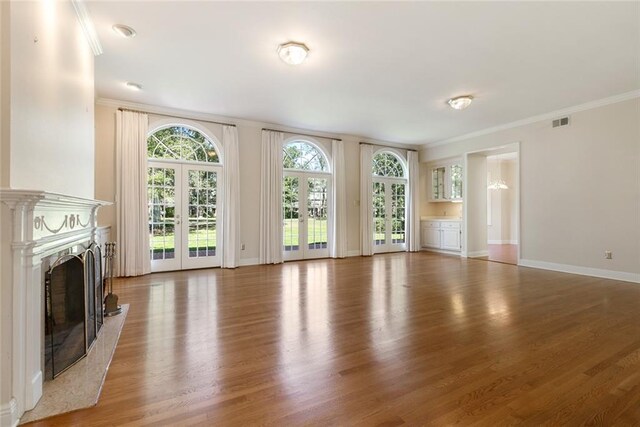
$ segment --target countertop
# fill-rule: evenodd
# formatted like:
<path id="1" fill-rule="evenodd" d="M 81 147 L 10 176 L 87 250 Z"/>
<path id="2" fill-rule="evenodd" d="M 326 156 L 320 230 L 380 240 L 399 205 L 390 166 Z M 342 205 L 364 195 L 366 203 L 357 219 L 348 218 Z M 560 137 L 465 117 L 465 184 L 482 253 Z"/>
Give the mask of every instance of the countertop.
<path id="1" fill-rule="evenodd" d="M 441 216 L 423 216 L 419 219 L 422 221 L 446 221 L 461 222 L 463 218 L 448 216 L 447 217 Z"/>

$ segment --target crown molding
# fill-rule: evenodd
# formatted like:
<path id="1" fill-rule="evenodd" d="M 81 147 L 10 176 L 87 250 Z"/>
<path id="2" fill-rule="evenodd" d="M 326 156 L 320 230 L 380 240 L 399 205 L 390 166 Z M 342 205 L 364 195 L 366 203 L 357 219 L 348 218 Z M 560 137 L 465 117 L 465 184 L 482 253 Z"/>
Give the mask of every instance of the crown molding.
<path id="1" fill-rule="evenodd" d="M 295 135 L 296 134 L 314 133 L 319 137 L 330 139 L 341 139 L 347 142 L 364 142 L 392 147 L 400 149 L 413 149 L 420 148 L 420 143 L 412 144 L 380 140 L 357 135 L 337 133 L 329 133 L 321 130 L 298 128 L 276 123 L 266 122 L 237 118 L 168 107 L 163 107 L 108 98 L 99 97 L 95 99 L 95 104 L 115 108 L 123 108 L 135 110 L 143 110 L 153 114 L 153 113 L 178 116 L 197 121 L 200 120 L 227 122 L 239 126 L 257 128 L 268 128 Z"/>
<path id="2" fill-rule="evenodd" d="M 70 0 L 73 6 L 86 39 L 95 57 L 101 55 L 103 52 L 102 46 L 98 37 L 94 24 L 90 15 L 85 6 L 84 0 Z"/>
<path id="3" fill-rule="evenodd" d="M 589 102 L 539 115 L 516 121 L 500 125 L 442 140 L 423 144 L 421 147 L 422 149 L 431 148 L 480 136 L 489 134 L 530 124 L 542 121 L 555 119 L 560 116 L 567 115 L 600 107 L 617 103 L 640 97 L 640 90 L 635 90 L 629 92 Z"/>

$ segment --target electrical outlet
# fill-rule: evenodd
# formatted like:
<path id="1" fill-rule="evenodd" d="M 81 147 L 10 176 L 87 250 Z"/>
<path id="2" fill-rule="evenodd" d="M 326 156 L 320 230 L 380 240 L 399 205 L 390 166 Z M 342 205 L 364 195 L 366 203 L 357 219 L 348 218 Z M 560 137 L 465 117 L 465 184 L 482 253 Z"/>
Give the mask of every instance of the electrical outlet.
<path id="1" fill-rule="evenodd" d="M 245 251 L 243 250 L 245 250 L 245 245 L 243 242 L 241 245 L 241 250 Z"/>
<path id="2" fill-rule="evenodd" d="M 605 259 L 612 259 L 612 252 L 610 251 L 605 251 Z"/>

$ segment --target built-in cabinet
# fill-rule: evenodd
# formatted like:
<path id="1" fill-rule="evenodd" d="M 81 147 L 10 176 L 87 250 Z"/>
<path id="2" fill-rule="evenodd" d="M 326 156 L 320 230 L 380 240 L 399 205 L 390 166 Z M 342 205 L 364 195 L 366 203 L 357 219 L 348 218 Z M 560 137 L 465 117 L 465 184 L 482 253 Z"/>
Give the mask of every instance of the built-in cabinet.
<path id="1" fill-rule="evenodd" d="M 461 221 L 455 220 L 427 220 L 421 222 L 421 241 L 424 248 L 436 249 L 459 252 L 461 250 L 462 236 Z"/>
<path id="2" fill-rule="evenodd" d="M 429 201 L 435 202 L 462 201 L 463 196 L 462 191 L 463 183 L 462 174 L 463 170 L 462 163 L 458 158 L 447 162 L 441 163 L 431 166 L 430 171 L 431 186 L 430 187 Z"/>

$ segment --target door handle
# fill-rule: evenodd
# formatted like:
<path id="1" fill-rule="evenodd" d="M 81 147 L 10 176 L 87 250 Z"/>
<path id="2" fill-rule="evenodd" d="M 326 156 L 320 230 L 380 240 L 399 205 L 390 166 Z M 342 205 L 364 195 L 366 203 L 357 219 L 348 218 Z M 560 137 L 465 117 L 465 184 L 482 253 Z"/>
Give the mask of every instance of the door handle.
<path id="1" fill-rule="evenodd" d="M 178 219 L 176 222 L 176 225 L 179 225 L 180 223 L 180 222 Z"/>
<path id="2" fill-rule="evenodd" d="M 305 222 L 304 221 L 304 218 L 300 218 L 299 221 L 301 223 Z"/>

